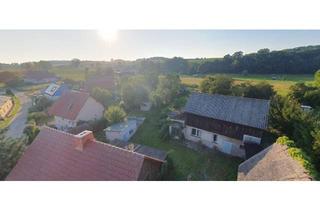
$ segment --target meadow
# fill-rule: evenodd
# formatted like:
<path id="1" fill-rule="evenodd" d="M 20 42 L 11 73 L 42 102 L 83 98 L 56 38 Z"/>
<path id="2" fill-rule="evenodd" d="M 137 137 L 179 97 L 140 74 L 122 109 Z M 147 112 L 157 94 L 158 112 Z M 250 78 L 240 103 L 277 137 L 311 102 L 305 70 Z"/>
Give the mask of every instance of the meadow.
<path id="1" fill-rule="evenodd" d="M 260 82 L 264 81 L 269 83 L 274 86 L 274 90 L 278 92 L 277 93 L 281 95 L 285 95 L 289 92 L 290 86 L 295 84 L 299 82 L 303 82 L 312 83 L 313 79 L 314 79 L 313 75 L 253 75 L 255 74 L 245 76 L 236 74 L 223 74 L 226 76 L 230 77 L 234 79 L 236 84 L 242 83 L 245 82 L 250 82 L 254 84 Z M 184 75 L 180 77 L 183 84 L 190 85 L 197 85 L 199 86 L 205 76 L 194 76 Z M 274 77 L 275 79 L 272 78 Z"/>

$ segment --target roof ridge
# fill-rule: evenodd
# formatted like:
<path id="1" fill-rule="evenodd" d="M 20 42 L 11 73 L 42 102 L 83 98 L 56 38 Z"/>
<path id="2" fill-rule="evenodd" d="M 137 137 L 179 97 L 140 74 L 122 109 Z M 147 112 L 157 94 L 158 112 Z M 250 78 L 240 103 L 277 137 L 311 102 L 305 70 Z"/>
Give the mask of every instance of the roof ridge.
<path id="1" fill-rule="evenodd" d="M 219 96 L 223 97 L 236 98 L 240 98 L 252 100 L 257 100 L 270 102 L 270 100 L 268 99 L 264 99 L 254 98 L 241 96 L 227 95 L 220 94 L 214 93 L 212 94 L 208 93 L 196 92 L 192 92 L 191 95 L 204 95 L 212 97 L 213 96 Z"/>

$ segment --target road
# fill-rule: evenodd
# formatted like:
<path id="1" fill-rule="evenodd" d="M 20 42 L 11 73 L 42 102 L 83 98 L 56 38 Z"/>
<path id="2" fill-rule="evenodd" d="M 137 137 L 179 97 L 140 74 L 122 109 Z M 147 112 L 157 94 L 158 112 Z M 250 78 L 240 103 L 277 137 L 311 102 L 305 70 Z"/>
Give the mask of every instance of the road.
<path id="1" fill-rule="evenodd" d="M 6 132 L 5 136 L 9 138 L 18 138 L 23 136 L 23 131 L 26 125 L 27 118 L 28 114 L 28 109 L 31 107 L 32 103 L 30 97 L 23 92 L 15 92 L 15 95 L 20 99 L 21 107 L 20 111 L 18 112 L 13 120 L 10 125 L 7 132 Z"/>

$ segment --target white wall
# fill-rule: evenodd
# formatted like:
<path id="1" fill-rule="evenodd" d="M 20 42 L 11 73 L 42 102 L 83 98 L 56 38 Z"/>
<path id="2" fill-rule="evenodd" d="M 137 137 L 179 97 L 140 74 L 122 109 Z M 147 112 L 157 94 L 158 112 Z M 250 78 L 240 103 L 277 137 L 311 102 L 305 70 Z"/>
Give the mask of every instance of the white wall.
<path id="1" fill-rule="evenodd" d="M 76 121 L 65 119 L 61 117 L 57 116 L 54 117 L 55 125 L 59 130 L 66 130 L 68 128 L 76 127 L 77 123 Z"/>
<path id="2" fill-rule="evenodd" d="M 116 139 L 124 141 L 128 141 L 135 133 L 137 129 L 137 125 L 135 124 L 127 124 L 129 125 L 128 127 L 123 129 L 120 133 L 120 131 L 110 131 L 106 130 L 105 133 L 107 140 L 111 140 L 112 141 Z M 130 130 L 134 130 L 133 131 L 130 135 Z"/>
<path id="3" fill-rule="evenodd" d="M 238 149 L 243 150 L 239 148 L 242 141 L 241 141 L 224 136 L 216 133 L 217 137 L 217 141 L 215 143 L 213 140 L 213 133 L 205 130 L 199 129 L 200 131 L 200 136 L 198 137 L 196 137 L 191 134 L 192 130 L 193 127 L 190 126 L 186 126 L 184 134 L 185 134 L 185 138 L 192 141 L 197 142 L 201 141 L 203 144 L 210 148 L 212 148 L 215 146 L 221 151 L 223 151 L 223 147 L 225 142 L 227 143 L 231 143 L 234 148 L 234 149 Z"/>
<path id="4" fill-rule="evenodd" d="M 103 117 L 104 109 L 103 105 L 102 105 L 95 100 L 91 97 L 89 97 L 85 104 L 80 111 L 76 119 L 77 123 L 79 121 L 86 121 L 95 120 L 99 119 Z"/>

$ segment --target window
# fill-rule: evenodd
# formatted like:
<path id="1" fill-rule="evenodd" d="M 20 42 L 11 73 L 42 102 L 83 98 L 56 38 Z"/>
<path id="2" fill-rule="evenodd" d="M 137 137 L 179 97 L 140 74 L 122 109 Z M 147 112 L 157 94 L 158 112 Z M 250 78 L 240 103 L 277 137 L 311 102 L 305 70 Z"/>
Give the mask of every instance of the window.
<path id="1" fill-rule="evenodd" d="M 194 136 L 199 137 L 200 135 L 200 130 L 195 128 L 192 128 L 191 135 Z"/>
<path id="2" fill-rule="evenodd" d="M 213 134 L 213 142 L 216 142 L 217 140 L 217 136 L 218 138 L 217 134 Z"/>

